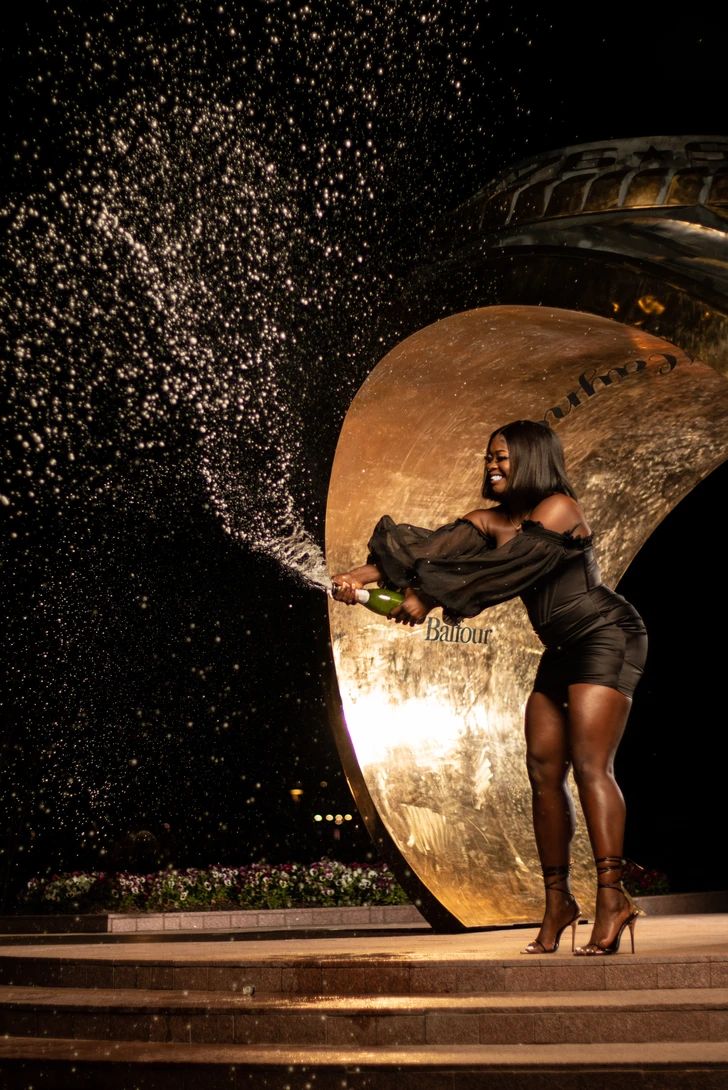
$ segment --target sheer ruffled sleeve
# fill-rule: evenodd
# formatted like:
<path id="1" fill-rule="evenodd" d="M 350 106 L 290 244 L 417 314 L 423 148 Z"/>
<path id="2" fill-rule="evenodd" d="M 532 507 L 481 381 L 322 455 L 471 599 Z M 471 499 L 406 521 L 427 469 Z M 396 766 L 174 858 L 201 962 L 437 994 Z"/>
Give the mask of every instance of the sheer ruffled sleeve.
<path id="1" fill-rule="evenodd" d="M 539 523 L 524 522 L 522 530 L 506 543 L 498 547 L 469 520 L 459 519 L 436 530 L 431 530 L 407 524 L 395 524 L 389 516 L 383 516 L 377 524 L 369 543 L 369 561 L 377 564 L 389 584 L 402 589 L 407 586 L 420 589 L 453 615 L 466 617 L 474 616 L 486 608 L 523 594 L 557 566 L 567 553 L 587 540 L 545 530 Z"/>

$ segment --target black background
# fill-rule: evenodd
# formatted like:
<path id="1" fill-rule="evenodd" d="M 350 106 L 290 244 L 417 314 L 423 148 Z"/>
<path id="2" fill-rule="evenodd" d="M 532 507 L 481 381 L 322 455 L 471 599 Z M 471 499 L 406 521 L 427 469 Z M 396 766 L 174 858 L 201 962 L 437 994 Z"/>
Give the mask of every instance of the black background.
<path id="1" fill-rule="evenodd" d="M 158 840 L 160 857 L 180 865 L 319 857 L 323 852 L 360 859 L 372 851 L 359 822 L 349 822 L 336 842 L 330 824 L 312 822 L 313 812 L 354 811 L 332 742 L 325 709 L 328 650 L 324 599 L 291 580 L 274 561 L 225 535 L 198 480 L 161 465 L 152 504 L 132 501 L 148 487 L 144 469 L 129 453 L 120 469 L 127 502 L 56 513 L 39 506 L 25 518 L 22 542 L 6 537 L 3 581 L 7 605 L 4 758 L 0 779 L 6 825 L 3 882 L 7 898 L 28 875 L 49 869 L 152 863 L 129 846 L 129 836 L 148 829 Z M 302 335 L 313 357 L 322 348 L 334 361 L 328 370 L 312 365 L 291 387 L 303 407 L 304 434 L 297 497 L 308 530 L 321 543 L 328 473 L 341 421 L 359 384 L 400 333 L 386 289 L 422 258 L 428 227 L 516 159 L 581 141 L 631 136 L 723 133 L 726 79 L 717 30 L 705 15 L 682 13 L 679 24 L 629 5 L 598 9 L 555 4 L 545 15 L 497 3 L 463 8 L 470 66 L 463 94 L 453 111 L 433 109 L 430 124 L 391 112 L 383 117 L 380 139 L 385 170 L 378 228 L 371 228 L 367 330 L 361 331 L 356 302 L 331 294 L 331 305 Z M 641 610 L 651 634 L 651 659 L 617 763 L 629 808 L 627 854 L 666 871 L 675 889 L 722 888 L 723 774 L 727 757 L 719 684 L 726 608 L 721 550 L 715 548 L 716 519 L 726 493 L 722 469 L 693 493 L 654 535 L 619 587 Z M 58 28 L 93 15 L 98 5 L 23 4 L 22 18 L 2 16 L 4 191 L 7 205 L 74 162 L 63 120 L 71 103 L 103 110 L 87 86 L 62 77 L 72 46 Z M 29 606 L 44 581 L 65 579 L 64 553 L 72 540 L 90 561 L 79 577 L 72 623 L 83 638 L 65 645 L 62 631 Z M 177 4 L 113 5 L 118 17 L 160 42 L 176 33 Z M 44 124 L 38 72 L 53 72 L 66 89 L 53 125 Z M 267 87 L 272 112 L 290 102 L 293 55 Z M 266 58 L 255 28 L 286 4 L 250 4 L 251 54 Z M 405 85 L 419 80 L 421 60 L 403 49 L 396 78 Z M 344 244 L 360 223 L 344 208 L 327 229 Z M 314 139 L 323 123 L 302 109 L 299 137 Z M 213 22 L 212 6 L 188 5 L 194 28 Z M 318 5 L 325 17 L 346 24 L 348 5 Z M 377 5 L 402 19 L 404 39 L 413 5 Z M 8 463 L 19 459 L 6 416 Z M 340 88 L 329 74 L 329 91 L 346 103 L 343 72 Z M 118 92 L 124 72 L 102 85 Z M 305 791 L 297 805 L 288 792 L 296 784 Z M 451 17 L 444 42 L 458 38 Z"/>

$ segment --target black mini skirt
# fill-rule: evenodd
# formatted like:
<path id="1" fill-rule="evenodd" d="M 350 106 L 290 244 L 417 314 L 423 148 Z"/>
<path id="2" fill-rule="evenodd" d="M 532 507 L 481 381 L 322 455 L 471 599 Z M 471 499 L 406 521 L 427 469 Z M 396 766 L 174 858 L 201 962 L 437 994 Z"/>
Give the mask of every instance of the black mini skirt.
<path id="1" fill-rule="evenodd" d="M 647 653 L 647 634 L 643 621 L 632 605 L 614 591 L 601 585 L 581 596 L 567 609 L 554 617 L 536 632 L 547 646 L 540 661 L 533 687 L 534 691 L 543 692 L 561 704 L 567 700 L 569 685 L 579 683 L 603 685 L 617 690 L 631 698 L 642 675 Z"/>

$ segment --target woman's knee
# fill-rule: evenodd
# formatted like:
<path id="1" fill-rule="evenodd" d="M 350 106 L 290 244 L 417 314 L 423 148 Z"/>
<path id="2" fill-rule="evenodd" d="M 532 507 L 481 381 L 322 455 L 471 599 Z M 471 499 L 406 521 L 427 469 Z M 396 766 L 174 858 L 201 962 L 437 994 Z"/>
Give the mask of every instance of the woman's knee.
<path id="1" fill-rule="evenodd" d="M 576 785 L 580 788 L 603 783 L 607 781 L 614 782 L 614 769 L 612 760 L 603 760 L 593 757 L 574 757 L 573 762 L 573 774 Z"/>
<path id="2" fill-rule="evenodd" d="M 556 760 L 552 758 L 545 758 L 529 752 L 526 761 L 528 774 L 531 785 L 536 788 L 542 789 L 550 787 L 561 788 L 565 782 L 569 769 L 569 763 L 562 760 Z"/>

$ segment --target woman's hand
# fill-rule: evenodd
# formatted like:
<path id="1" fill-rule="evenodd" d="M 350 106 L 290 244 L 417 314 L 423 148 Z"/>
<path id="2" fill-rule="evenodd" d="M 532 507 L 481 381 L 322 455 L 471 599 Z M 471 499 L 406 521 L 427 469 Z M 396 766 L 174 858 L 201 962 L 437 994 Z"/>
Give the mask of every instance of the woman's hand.
<path id="1" fill-rule="evenodd" d="M 339 575 L 332 575 L 331 580 L 331 597 L 336 599 L 337 602 L 344 602 L 349 606 L 354 606 L 357 604 L 355 591 L 363 589 L 364 584 L 359 582 L 349 571 L 343 572 Z"/>
<path id="2" fill-rule="evenodd" d="M 411 588 L 406 588 L 405 597 L 403 602 L 388 614 L 388 618 L 393 620 L 397 623 L 405 624 L 413 627 L 423 623 L 428 614 L 435 605 L 434 601 L 426 596 L 418 593 Z"/>
<path id="3" fill-rule="evenodd" d="M 348 605 L 356 605 L 355 591 L 364 587 L 369 583 L 381 581 L 382 577 L 382 571 L 374 563 L 368 563 L 332 577 L 332 596 L 335 600 L 343 602 Z"/>

